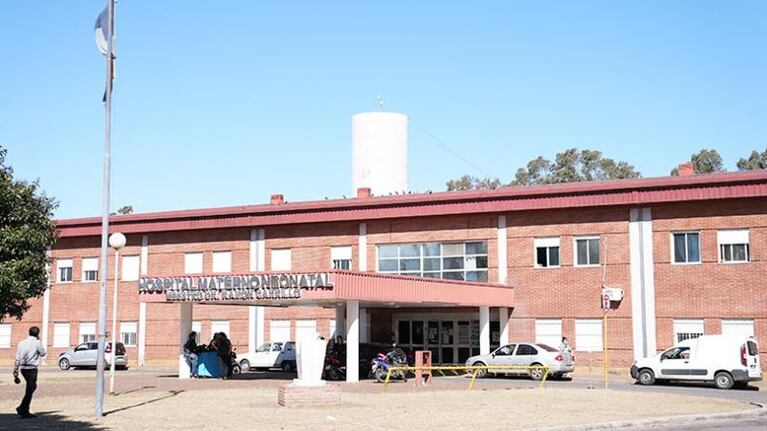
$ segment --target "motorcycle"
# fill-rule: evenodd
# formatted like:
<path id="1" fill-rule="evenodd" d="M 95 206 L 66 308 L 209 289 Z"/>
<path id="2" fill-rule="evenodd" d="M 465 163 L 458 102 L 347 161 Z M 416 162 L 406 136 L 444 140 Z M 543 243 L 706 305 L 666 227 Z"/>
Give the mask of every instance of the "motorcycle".
<path id="1" fill-rule="evenodd" d="M 407 355 L 400 349 L 396 347 L 386 354 L 380 353 L 371 361 L 371 375 L 380 383 L 384 383 L 389 372 L 390 367 L 404 367 L 408 366 Z M 390 378 L 407 381 L 407 371 L 401 370 L 396 370 L 391 373 Z"/>
<path id="2" fill-rule="evenodd" d="M 325 366 L 323 372 L 323 379 L 328 380 L 345 380 L 346 374 L 346 367 L 341 360 L 337 355 L 331 354 L 326 357 L 326 361 Z"/>

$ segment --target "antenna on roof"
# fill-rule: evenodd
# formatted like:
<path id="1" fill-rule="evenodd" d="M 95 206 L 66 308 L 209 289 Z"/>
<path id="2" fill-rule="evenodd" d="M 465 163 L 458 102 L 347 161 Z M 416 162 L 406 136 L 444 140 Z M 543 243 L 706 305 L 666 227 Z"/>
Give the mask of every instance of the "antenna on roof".
<path id="1" fill-rule="evenodd" d="M 379 109 L 382 111 L 386 111 L 386 109 L 384 103 L 383 96 L 380 96 L 380 94 L 377 98 L 379 106 Z"/>

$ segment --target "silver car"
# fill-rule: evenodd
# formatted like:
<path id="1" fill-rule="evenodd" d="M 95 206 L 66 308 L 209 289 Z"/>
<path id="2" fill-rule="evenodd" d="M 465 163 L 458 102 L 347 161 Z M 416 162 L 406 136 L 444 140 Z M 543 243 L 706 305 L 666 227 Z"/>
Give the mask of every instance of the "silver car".
<path id="1" fill-rule="evenodd" d="M 67 370 L 74 367 L 97 367 L 97 356 L 98 342 L 86 342 L 59 354 L 58 359 L 58 365 L 61 370 Z M 128 368 L 127 358 L 124 345 L 118 342 L 115 360 L 115 367 L 122 369 Z M 112 354 L 111 343 L 106 344 L 105 366 L 110 367 L 113 355 Z"/>
<path id="2" fill-rule="evenodd" d="M 530 366 L 541 365 L 550 367 L 549 375 L 555 378 L 561 377 L 574 371 L 575 363 L 574 355 L 569 352 L 562 352 L 545 344 L 525 343 L 516 343 L 502 346 L 487 355 L 479 355 L 468 358 L 466 362 L 466 366 L 486 366 L 491 367 L 495 365 L 512 366 Z M 478 370 L 477 377 L 485 377 L 488 373 L 505 374 L 529 374 L 533 379 L 538 380 L 542 379 L 545 371 L 541 368 L 528 369 L 524 368 L 514 369 L 495 369 L 490 368 Z"/>

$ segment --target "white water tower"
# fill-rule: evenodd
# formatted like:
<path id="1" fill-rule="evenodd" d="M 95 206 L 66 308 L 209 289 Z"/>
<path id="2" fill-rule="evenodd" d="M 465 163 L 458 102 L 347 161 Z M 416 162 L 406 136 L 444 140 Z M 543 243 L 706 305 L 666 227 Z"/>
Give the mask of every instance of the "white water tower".
<path id="1" fill-rule="evenodd" d="M 358 188 L 369 187 L 373 195 L 386 195 L 396 192 L 400 193 L 408 191 L 408 116 L 398 113 L 381 111 L 360 113 L 352 116 L 352 164 L 353 196 Z"/>

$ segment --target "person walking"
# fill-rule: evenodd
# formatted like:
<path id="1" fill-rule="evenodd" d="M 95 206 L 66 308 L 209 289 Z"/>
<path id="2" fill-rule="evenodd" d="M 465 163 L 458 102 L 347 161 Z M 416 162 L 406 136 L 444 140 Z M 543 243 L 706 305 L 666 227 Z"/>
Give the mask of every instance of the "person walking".
<path id="1" fill-rule="evenodd" d="M 562 337 L 560 346 L 559 347 L 559 351 L 565 353 L 572 353 L 572 350 L 566 337 Z"/>
<path id="2" fill-rule="evenodd" d="M 39 335 L 40 329 L 36 326 L 32 326 L 29 330 L 29 337 L 19 343 L 13 372 L 14 379 L 19 382 L 18 376 L 20 372 L 26 383 L 26 387 L 25 394 L 20 405 L 15 409 L 21 418 L 32 418 L 36 416 L 30 413 L 30 406 L 33 394 L 37 387 L 38 366 L 39 358 L 46 355 L 46 351 L 39 339 Z"/>

